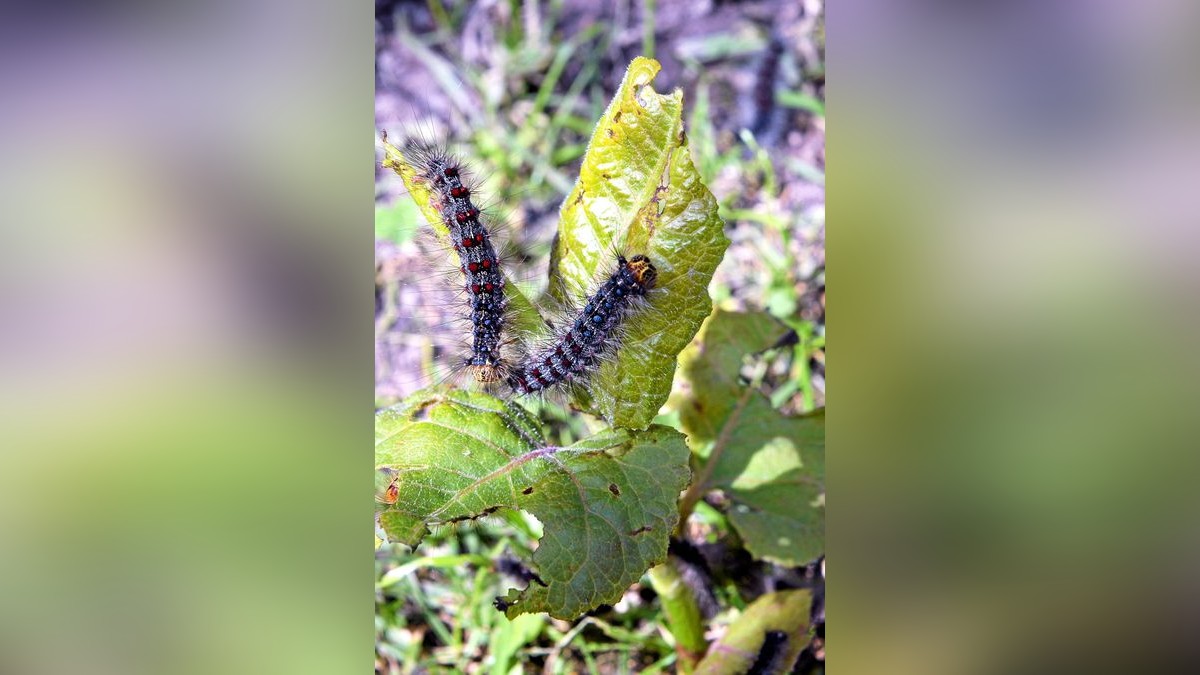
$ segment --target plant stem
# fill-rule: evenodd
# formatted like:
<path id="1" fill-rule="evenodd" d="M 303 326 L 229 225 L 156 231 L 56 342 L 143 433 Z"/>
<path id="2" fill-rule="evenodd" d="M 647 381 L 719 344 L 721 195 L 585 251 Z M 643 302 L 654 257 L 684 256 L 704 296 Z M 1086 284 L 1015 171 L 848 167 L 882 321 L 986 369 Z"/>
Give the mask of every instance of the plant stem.
<path id="1" fill-rule="evenodd" d="M 651 568 L 648 573 L 650 581 L 660 599 L 663 611 L 666 616 L 668 627 L 675 639 L 678 658 L 678 673 L 691 673 L 708 648 L 704 636 L 704 626 L 702 616 L 692 592 L 684 583 L 676 567 L 669 561 Z"/>
<path id="2" fill-rule="evenodd" d="M 687 520 L 694 508 L 697 501 L 710 489 L 709 480 L 722 454 L 731 441 L 730 435 L 736 427 L 739 417 L 749 402 L 751 397 L 757 393 L 766 371 L 765 364 L 758 362 L 750 386 L 744 389 L 733 409 L 727 418 L 701 470 L 694 476 L 690 486 L 681 499 L 679 524 L 676 530 L 677 534 L 682 534 Z"/>

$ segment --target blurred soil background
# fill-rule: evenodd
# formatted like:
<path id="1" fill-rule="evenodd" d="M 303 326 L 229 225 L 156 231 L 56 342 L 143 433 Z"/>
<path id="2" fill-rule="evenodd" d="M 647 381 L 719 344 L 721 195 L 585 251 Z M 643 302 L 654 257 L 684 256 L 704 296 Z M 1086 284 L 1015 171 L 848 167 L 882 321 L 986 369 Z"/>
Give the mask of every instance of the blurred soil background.
<path id="1" fill-rule="evenodd" d="M 573 186 L 592 131 L 634 56 L 656 58 L 664 66 L 653 85 L 658 92 L 683 89 L 685 125 L 695 164 L 719 203 L 731 244 L 709 288 L 716 304 L 727 309 L 767 310 L 793 329 L 764 387 L 781 411 L 802 412 L 824 405 L 824 320 L 825 146 L 823 2 L 819 0 L 550 2 L 485 1 L 470 3 L 376 0 L 376 128 L 397 144 L 412 136 L 444 144 L 465 160 L 482 182 L 479 193 L 503 228 L 511 277 L 542 285 L 561 201 Z M 495 574 L 511 551 L 524 558 L 532 538 L 517 525 L 482 521 L 459 533 L 435 533 L 421 545 L 421 570 L 403 569 L 415 559 L 385 547 L 377 555 L 377 668 L 378 672 L 484 671 L 509 658 L 532 672 L 630 672 L 670 670 L 674 652 L 655 627 L 660 619 L 648 601 L 653 592 L 635 585 L 620 604 L 571 624 L 540 617 L 505 623 L 489 602 L 515 579 Z M 447 266 L 430 258 L 443 257 L 419 237 L 422 219 L 396 174 L 379 168 L 376 183 L 376 406 L 385 406 L 438 379 L 457 332 L 453 319 L 458 313 L 449 279 L 438 279 Z M 507 640 L 521 646 L 520 658 L 496 644 Z"/>

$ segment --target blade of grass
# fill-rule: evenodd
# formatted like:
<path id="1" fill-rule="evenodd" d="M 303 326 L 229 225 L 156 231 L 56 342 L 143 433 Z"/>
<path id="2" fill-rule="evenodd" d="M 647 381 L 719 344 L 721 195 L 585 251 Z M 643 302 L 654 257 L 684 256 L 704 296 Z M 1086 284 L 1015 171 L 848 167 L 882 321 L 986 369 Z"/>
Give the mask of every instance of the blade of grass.
<path id="1" fill-rule="evenodd" d="M 408 587 L 408 594 L 411 600 L 420 607 L 425 622 L 443 644 L 448 645 L 453 643 L 451 632 L 430 605 L 429 599 L 421 583 L 415 577 L 406 577 L 404 581 Z"/>
<path id="2" fill-rule="evenodd" d="M 643 0 L 643 4 L 642 21 L 643 25 L 642 56 L 653 59 L 655 56 L 655 24 L 656 0 Z"/>
<path id="3" fill-rule="evenodd" d="M 671 652 L 641 671 L 642 675 L 656 675 L 660 673 L 666 672 L 669 667 L 675 664 L 677 657 L 676 653 Z"/>
<path id="4" fill-rule="evenodd" d="M 435 53 L 409 31 L 397 31 L 397 38 L 402 46 L 407 48 L 425 65 L 446 95 L 453 103 L 457 111 L 465 117 L 474 125 L 480 125 L 479 114 L 468 93 L 472 89 L 455 75 L 455 67 L 444 58 Z"/>
<path id="5" fill-rule="evenodd" d="M 764 175 L 763 191 L 772 196 L 777 196 L 777 177 L 769 153 L 759 145 L 752 132 L 744 128 L 739 131 L 739 136 L 753 152 L 759 169 Z"/>
<path id="6" fill-rule="evenodd" d="M 439 30 L 447 32 L 451 30 L 453 23 L 444 6 L 441 0 L 427 0 L 427 6 L 434 21 Z"/>
<path id="7" fill-rule="evenodd" d="M 781 90 L 776 93 L 776 100 L 779 105 L 791 108 L 804 110 L 821 117 L 825 117 L 825 104 L 819 99 L 815 97 L 801 92 L 789 90 Z"/>
<path id="8" fill-rule="evenodd" d="M 783 219 L 774 214 L 745 209 L 731 209 L 721 215 L 728 220 L 742 220 L 761 223 L 777 230 L 781 230 L 785 227 L 785 223 Z"/>
<path id="9" fill-rule="evenodd" d="M 490 567 L 491 562 L 486 556 L 475 554 L 462 554 L 460 555 L 436 556 L 427 556 L 414 559 L 388 571 L 375 586 L 380 589 L 388 587 L 402 580 L 410 577 L 412 573 L 421 568 L 450 569 L 456 569 L 467 563 L 472 563 L 484 567 Z"/>
<path id="10" fill-rule="evenodd" d="M 578 43 L 574 40 L 570 40 L 559 46 L 535 96 L 531 112 L 525 119 L 524 127 L 528 127 L 533 119 L 537 119 L 545 108 L 564 69 L 577 48 Z"/>

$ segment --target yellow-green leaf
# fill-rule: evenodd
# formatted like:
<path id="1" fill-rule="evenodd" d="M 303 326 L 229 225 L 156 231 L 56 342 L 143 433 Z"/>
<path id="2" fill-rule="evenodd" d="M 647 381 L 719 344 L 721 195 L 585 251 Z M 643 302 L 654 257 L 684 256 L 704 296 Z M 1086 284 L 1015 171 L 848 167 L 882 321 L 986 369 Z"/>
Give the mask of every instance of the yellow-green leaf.
<path id="1" fill-rule="evenodd" d="M 549 272 L 562 283 L 549 286 L 559 300 L 577 300 L 613 267 L 616 253 L 648 255 L 658 271 L 658 286 L 649 296 L 651 309 L 631 317 L 618 354 L 595 373 L 586 392 L 575 391 L 576 404 L 596 411 L 614 426 L 639 429 L 647 427 L 669 395 L 676 357 L 694 335 L 712 308 L 707 286 L 728 245 L 717 203 L 692 163 L 682 119 L 682 91 L 659 95 L 650 85 L 661 67 L 657 61 L 640 57 L 632 62 L 620 87 L 594 131 L 575 188 L 564 202 Z"/>

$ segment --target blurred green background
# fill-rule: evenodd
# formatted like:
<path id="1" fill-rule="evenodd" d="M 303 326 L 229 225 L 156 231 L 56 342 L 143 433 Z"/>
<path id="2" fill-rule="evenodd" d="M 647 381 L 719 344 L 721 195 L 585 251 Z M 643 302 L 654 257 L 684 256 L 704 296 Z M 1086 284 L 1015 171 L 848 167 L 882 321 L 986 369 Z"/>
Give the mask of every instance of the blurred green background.
<path id="1" fill-rule="evenodd" d="M 1146 3 L 1000 3 L 954 7 L 925 3 L 861 3 L 830 10 L 829 28 L 840 40 L 831 58 L 839 77 L 834 116 L 844 126 L 830 142 L 831 190 L 839 225 L 828 246 L 841 276 L 835 294 L 839 401 L 829 415 L 829 541 L 835 633 L 857 645 L 839 665 L 849 672 L 931 673 L 1072 672 L 1168 672 L 1196 665 L 1197 570 L 1200 456 L 1195 449 L 1197 384 L 1196 233 L 1197 196 L 1181 175 L 1197 176 L 1198 90 L 1189 65 L 1197 38 L 1195 2 Z"/>
<path id="2" fill-rule="evenodd" d="M 372 463 L 368 356 L 370 301 L 365 254 L 371 245 L 371 61 L 369 9 L 307 3 L 26 5 L 0 19 L 0 84 L 6 101 L 0 108 L 0 472 L 0 673 L 329 673 L 370 668 L 371 564 L 366 550 Z"/>

